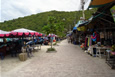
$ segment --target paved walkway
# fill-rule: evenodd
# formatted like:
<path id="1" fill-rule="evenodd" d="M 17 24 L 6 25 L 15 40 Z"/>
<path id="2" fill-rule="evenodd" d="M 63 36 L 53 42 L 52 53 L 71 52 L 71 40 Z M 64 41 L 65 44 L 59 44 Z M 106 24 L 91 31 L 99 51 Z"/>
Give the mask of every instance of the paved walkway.
<path id="1" fill-rule="evenodd" d="M 60 46 L 55 46 L 55 47 L 57 51 L 56 53 L 46 53 L 46 48 L 42 47 L 42 52 L 37 52 L 37 54 L 32 58 L 22 63 L 16 67 L 11 70 L 5 71 L 3 69 L 2 76 L 0 77 L 115 77 L 115 70 L 113 70 L 106 64 L 104 59 L 102 59 L 94 57 L 91 56 L 82 51 L 79 46 L 70 44 L 67 43 L 67 40 L 63 40 L 59 45 Z"/>

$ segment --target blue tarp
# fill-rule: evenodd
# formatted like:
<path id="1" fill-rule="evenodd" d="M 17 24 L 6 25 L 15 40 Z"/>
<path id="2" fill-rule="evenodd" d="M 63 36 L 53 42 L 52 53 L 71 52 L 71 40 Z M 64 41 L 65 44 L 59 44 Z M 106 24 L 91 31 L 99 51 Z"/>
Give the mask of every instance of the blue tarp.
<path id="1" fill-rule="evenodd" d="M 73 30 L 77 30 L 77 27 L 74 27 Z"/>

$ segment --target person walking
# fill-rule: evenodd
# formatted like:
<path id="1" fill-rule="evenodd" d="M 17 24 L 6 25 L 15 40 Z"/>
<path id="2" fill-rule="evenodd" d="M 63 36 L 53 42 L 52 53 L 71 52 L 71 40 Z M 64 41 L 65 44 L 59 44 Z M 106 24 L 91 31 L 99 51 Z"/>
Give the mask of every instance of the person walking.
<path id="1" fill-rule="evenodd" d="M 26 53 L 27 51 L 27 55 L 29 58 L 33 57 L 32 50 L 32 48 L 28 45 L 27 44 Z"/>

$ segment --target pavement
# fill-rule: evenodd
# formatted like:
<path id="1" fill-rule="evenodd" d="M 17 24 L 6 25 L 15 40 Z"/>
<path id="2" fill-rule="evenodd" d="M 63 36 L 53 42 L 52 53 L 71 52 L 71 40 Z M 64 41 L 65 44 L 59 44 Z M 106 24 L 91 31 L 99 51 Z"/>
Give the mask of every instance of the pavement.
<path id="1" fill-rule="evenodd" d="M 19 59 L 17 58 L 6 58 L 5 60 L 1 61 L 1 68 L 0 74 L 1 72 L 1 77 L 115 77 L 115 70 L 112 69 L 105 63 L 105 59 L 102 59 L 98 57 L 93 57 L 84 52 L 83 51 L 79 46 L 68 43 L 70 44 L 68 44 L 67 40 L 65 40 L 58 44 L 58 46 L 54 46 L 57 51 L 58 52 L 52 53 L 46 53 L 47 48 L 51 47 L 49 46 L 42 46 L 41 50 L 38 50 L 40 51 L 34 53 L 34 57 L 31 58 L 23 62 L 19 61 Z"/>

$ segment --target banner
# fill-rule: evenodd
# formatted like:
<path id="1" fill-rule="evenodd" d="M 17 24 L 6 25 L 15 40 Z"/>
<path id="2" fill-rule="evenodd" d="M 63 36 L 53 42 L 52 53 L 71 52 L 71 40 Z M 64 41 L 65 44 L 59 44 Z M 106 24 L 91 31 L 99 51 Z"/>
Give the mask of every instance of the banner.
<path id="1" fill-rule="evenodd" d="M 115 21 L 115 6 L 113 6 L 110 10 L 113 17 L 114 23 Z"/>

